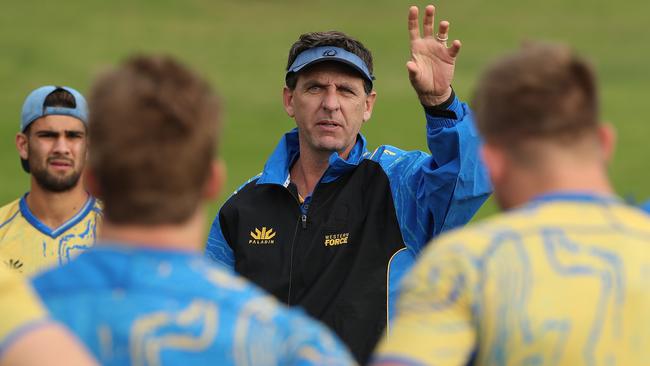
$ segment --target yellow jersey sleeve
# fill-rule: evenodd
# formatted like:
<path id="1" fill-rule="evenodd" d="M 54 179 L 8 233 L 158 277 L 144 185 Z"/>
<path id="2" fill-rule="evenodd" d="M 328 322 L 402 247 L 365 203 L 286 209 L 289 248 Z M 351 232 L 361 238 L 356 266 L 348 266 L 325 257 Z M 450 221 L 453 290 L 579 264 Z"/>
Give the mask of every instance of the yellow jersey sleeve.
<path id="1" fill-rule="evenodd" d="M 0 348 L 4 348 L 5 343 L 18 333 L 35 324 L 47 319 L 47 314 L 31 288 L 23 278 L 2 266 L 0 266 L 0 312 L 2 319 L 0 322 Z"/>
<path id="2" fill-rule="evenodd" d="M 424 257 L 404 280 L 394 322 L 390 325 L 388 334 L 378 348 L 377 361 L 394 362 L 408 364 L 447 365 L 462 365 L 468 361 L 475 344 L 475 334 L 473 330 L 470 301 L 471 278 L 460 258 L 454 254 L 452 248 L 441 248 L 436 243 L 436 249 L 425 251 Z"/>

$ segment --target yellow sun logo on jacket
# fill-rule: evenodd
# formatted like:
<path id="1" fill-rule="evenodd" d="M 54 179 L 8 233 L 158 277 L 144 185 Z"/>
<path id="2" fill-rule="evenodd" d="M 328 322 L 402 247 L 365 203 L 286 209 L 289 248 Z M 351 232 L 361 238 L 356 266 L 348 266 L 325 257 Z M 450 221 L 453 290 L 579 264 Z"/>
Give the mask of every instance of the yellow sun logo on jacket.
<path id="1" fill-rule="evenodd" d="M 251 239 L 249 240 L 249 244 L 274 244 L 274 240 L 276 233 L 271 227 L 268 231 L 266 227 L 262 227 L 262 229 L 255 228 L 254 230 L 255 232 L 251 231 L 250 233 Z"/>

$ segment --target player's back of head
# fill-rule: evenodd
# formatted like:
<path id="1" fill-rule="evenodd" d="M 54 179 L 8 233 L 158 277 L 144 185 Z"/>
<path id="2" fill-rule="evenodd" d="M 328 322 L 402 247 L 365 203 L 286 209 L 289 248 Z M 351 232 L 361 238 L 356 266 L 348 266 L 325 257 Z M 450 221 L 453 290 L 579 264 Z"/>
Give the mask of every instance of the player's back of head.
<path id="1" fill-rule="evenodd" d="M 559 148 L 568 148 L 578 140 L 595 135 L 599 122 L 599 107 L 595 74 L 589 64 L 577 55 L 568 47 L 563 45 L 540 43 L 528 43 L 516 52 L 500 59 L 487 69 L 478 84 L 474 100 L 474 105 L 478 129 L 486 141 L 520 153 L 523 146 L 534 142 L 552 144 Z"/>
<path id="2" fill-rule="evenodd" d="M 197 208 L 202 196 L 203 187 L 208 177 L 217 143 L 219 108 L 218 99 L 206 82 L 183 65 L 169 57 L 155 56 L 138 56 L 128 60 L 116 69 L 105 74 L 96 81 L 90 94 L 90 139 L 93 150 L 90 157 L 90 170 L 97 183 L 99 194 L 104 201 L 104 213 L 107 220 L 115 224 L 159 225 L 181 223 L 190 218 Z"/>

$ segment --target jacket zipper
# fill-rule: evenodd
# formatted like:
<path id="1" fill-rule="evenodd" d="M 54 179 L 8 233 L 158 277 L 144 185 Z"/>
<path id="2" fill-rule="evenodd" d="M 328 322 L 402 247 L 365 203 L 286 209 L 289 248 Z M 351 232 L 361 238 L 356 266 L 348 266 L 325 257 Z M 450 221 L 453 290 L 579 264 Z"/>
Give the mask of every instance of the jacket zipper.
<path id="1" fill-rule="evenodd" d="M 295 248 L 295 243 L 298 231 L 299 224 L 303 230 L 307 230 L 307 211 L 309 207 L 309 204 L 305 205 L 303 210 L 299 201 L 289 190 L 285 188 L 289 194 L 293 197 L 298 205 L 301 214 L 299 218 L 299 223 L 297 223 L 292 240 L 291 244 L 289 276 L 289 282 L 287 298 L 287 305 L 291 306 L 292 275 L 293 273 L 293 260 Z M 313 202 L 313 197 L 316 190 L 315 188 L 311 196 Z"/>
<path id="2" fill-rule="evenodd" d="M 297 223 L 296 224 L 291 244 L 290 259 L 289 277 L 289 281 L 288 292 L 286 302 L 289 307 L 291 304 L 291 297 L 292 283 L 293 261 L 295 242 L 298 231 L 299 225 L 301 224 Z"/>

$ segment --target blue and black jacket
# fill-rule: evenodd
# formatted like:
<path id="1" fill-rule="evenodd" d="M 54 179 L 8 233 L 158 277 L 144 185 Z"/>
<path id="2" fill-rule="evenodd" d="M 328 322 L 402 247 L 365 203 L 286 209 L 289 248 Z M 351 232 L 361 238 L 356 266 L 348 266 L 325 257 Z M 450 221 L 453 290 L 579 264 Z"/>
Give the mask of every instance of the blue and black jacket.
<path id="1" fill-rule="evenodd" d="M 206 249 L 208 257 L 235 270 L 289 305 L 298 305 L 333 329 L 349 347 L 359 362 L 365 363 L 386 327 L 397 292 L 397 283 L 429 240 L 437 234 L 467 223 L 491 192 L 487 174 L 478 156 L 479 139 L 468 107 L 453 96 L 444 108 L 430 108 L 426 110 L 428 147 L 432 154 L 416 151 L 406 151 L 384 144 L 371 153 L 367 150 L 365 138 L 360 134 L 348 158 L 343 160 L 336 152 L 330 156 L 328 168 L 310 196 L 301 203 L 295 186 L 290 181 L 289 172 L 299 153 L 298 133 L 296 129 L 286 134 L 268 160 L 262 173 L 245 184 L 224 204 L 211 227 Z"/>

